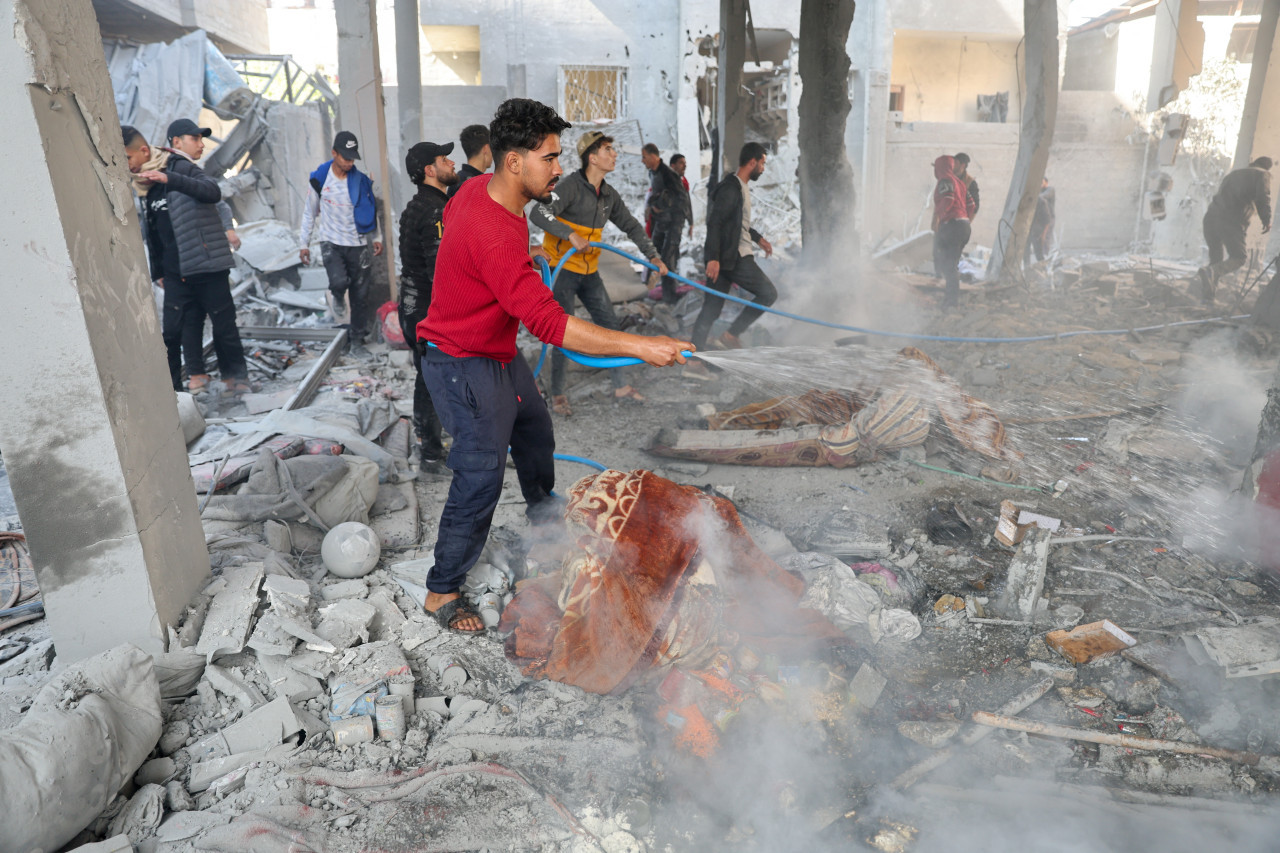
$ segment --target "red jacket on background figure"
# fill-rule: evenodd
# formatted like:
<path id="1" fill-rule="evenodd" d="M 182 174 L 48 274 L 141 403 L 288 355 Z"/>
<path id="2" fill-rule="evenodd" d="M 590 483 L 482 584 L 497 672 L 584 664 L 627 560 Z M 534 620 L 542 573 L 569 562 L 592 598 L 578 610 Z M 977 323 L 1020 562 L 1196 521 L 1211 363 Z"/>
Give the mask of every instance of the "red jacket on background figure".
<path id="1" fill-rule="evenodd" d="M 958 219 L 969 219 L 975 211 L 976 206 L 969 194 L 966 185 L 954 172 L 954 158 L 949 155 L 944 155 L 937 158 L 933 163 L 935 176 L 938 180 L 934 193 L 935 219 L 939 224 Z"/>

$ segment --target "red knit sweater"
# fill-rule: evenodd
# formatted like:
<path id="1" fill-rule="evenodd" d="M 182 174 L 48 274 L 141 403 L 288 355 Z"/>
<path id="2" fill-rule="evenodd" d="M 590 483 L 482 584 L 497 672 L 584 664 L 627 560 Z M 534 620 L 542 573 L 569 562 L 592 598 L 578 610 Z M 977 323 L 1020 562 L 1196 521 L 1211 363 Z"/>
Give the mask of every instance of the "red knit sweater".
<path id="1" fill-rule="evenodd" d="M 522 321 L 534 336 L 553 346 L 561 346 L 568 319 L 530 262 L 528 225 L 524 216 L 513 214 L 488 196 L 489 174 L 467 180 L 445 207 L 443 236 L 439 249 L 428 317 L 417 325 L 417 338 L 435 344 L 440 350 L 455 357 L 487 357 L 507 364 L 515 357 L 518 326 Z"/>

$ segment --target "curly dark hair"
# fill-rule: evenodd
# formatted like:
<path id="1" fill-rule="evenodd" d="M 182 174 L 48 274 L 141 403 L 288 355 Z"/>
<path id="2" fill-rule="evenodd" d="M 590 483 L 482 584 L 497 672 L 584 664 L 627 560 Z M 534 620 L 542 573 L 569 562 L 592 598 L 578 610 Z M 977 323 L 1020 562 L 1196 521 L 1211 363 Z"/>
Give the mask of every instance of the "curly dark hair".
<path id="1" fill-rule="evenodd" d="M 526 152 L 538 148 L 548 135 L 558 135 L 572 126 L 550 107 L 532 99 L 513 98 L 504 102 L 499 106 L 490 125 L 490 148 L 496 162 L 508 151 Z"/>

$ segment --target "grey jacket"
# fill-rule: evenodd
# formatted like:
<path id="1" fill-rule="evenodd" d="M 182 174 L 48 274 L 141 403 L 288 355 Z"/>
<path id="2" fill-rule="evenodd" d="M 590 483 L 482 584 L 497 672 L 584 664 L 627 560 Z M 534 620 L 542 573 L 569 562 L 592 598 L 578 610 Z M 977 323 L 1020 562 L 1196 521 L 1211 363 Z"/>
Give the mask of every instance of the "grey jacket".
<path id="1" fill-rule="evenodd" d="M 231 224 L 220 209 L 221 191 L 216 182 L 205 174 L 198 166 L 180 155 L 174 155 L 169 161 L 167 168 L 166 198 L 178 251 L 181 276 L 187 276 L 228 270 L 234 266 L 234 259 L 225 233 Z"/>
<path id="2" fill-rule="evenodd" d="M 602 230 L 606 222 L 611 222 L 628 236 L 648 259 L 658 258 L 659 254 L 644 230 L 644 226 L 634 218 L 615 189 L 603 179 L 598 193 L 587 179 L 584 170 L 578 170 L 565 178 L 557 185 L 552 203 L 535 205 L 530 211 L 529 218 L 532 223 L 557 238 L 567 241 L 576 230 L 555 218 L 557 217 L 580 226 L 579 233 L 585 230 L 597 233 Z M 598 238 L 583 234 L 590 239 Z"/>

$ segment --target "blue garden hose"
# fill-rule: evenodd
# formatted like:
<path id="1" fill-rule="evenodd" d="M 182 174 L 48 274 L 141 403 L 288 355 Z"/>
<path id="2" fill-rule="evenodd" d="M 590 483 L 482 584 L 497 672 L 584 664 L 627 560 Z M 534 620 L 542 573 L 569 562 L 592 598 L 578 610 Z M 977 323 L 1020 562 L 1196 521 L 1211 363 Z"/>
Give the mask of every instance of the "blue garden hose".
<path id="1" fill-rule="evenodd" d="M 1120 335 L 1157 331 L 1170 328 L 1244 319 L 1249 318 L 1248 314 L 1169 323 L 1129 329 L 1097 330 L 1080 330 L 1033 336 L 1011 337 L 960 337 L 886 331 L 835 323 L 788 312 L 715 290 L 706 285 L 688 279 L 670 270 L 667 274 L 675 280 L 717 297 L 790 319 L 834 329 L 872 335 L 924 341 L 997 344 L 1053 341 L 1082 336 Z M 590 242 L 590 246 L 612 252 L 653 270 L 658 270 L 655 264 L 604 243 Z M 552 286 L 567 261 L 577 250 L 571 247 L 551 274 L 548 286 Z M 538 258 L 545 270 L 548 266 L 544 259 Z M 590 366 L 598 366 L 591 362 L 579 361 Z M 635 359 L 627 363 L 638 363 Z"/>
<path id="2" fill-rule="evenodd" d="M 585 355 L 565 348 L 560 348 L 564 355 L 575 363 L 594 368 L 616 368 L 644 364 L 641 359 L 630 357 L 601 357 Z M 540 256 L 536 258 L 542 271 L 543 280 L 549 289 L 553 289 L 554 280 L 566 260 L 577 251 L 572 248 L 564 257 L 553 275 L 546 259 Z M 544 344 L 539 360 L 533 372 L 535 379 L 539 374 L 546 355 L 548 345 Z M 686 358 L 692 357 L 693 352 L 686 350 L 681 353 Z M 591 243 L 593 246 L 602 244 Z"/>

